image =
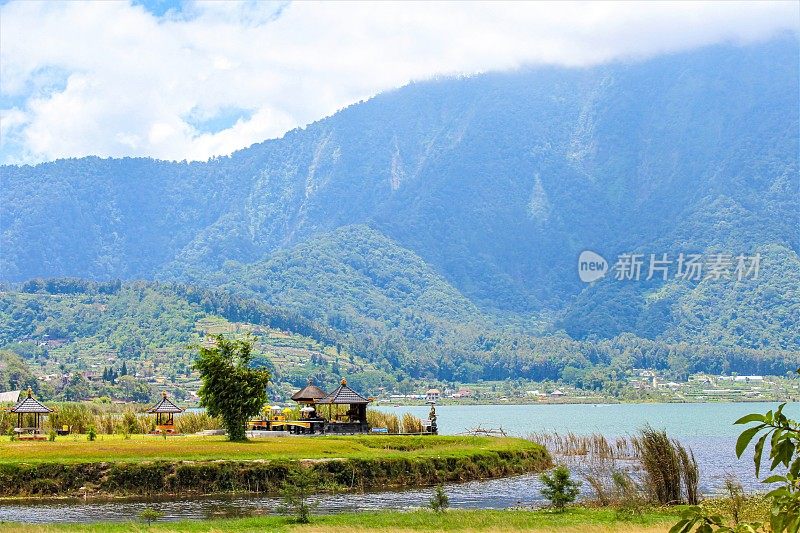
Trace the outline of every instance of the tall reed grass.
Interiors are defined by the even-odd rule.
[[[175,418],[176,431],[185,434],[191,434],[206,430],[215,430],[222,429],[222,422],[219,418],[210,416],[205,412],[191,412],[181,414]]]
[[[530,434],[529,439],[546,447],[551,453],[570,465],[582,475],[594,493],[598,504],[605,505],[631,506],[631,502],[644,501],[663,505],[682,503],[697,504],[699,500],[699,469],[693,453],[676,440],[669,438],[664,431],[659,431],[647,426],[635,436],[609,439],[599,434],[586,435],[547,433]]]
[[[660,504],[676,504],[685,502],[694,505],[699,502],[699,469],[693,453],[676,440],[668,437],[665,431],[647,426],[641,430],[639,435],[633,439],[634,445],[639,451],[640,459],[644,474],[644,482],[654,501]]]
[[[65,402],[54,404],[47,404],[55,410],[44,418],[43,431],[62,430],[66,425],[72,433],[86,434],[91,426],[99,434],[144,434],[155,430],[155,417],[144,412],[150,405],[128,404],[112,404],[81,402]],[[194,433],[208,429],[221,429],[221,423],[219,419],[209,416],[205,413],[183,413],[175,416],[176,431],[183,433]],[[17,416],[2,409],[0,413],[0,434],[6,434],[16,426]],[[32,414],[29,420],[25,420],[25,424],[33,424]]]
[[[402,419],[395,414],[374,410],[368,410],[367,415],[367,421],[370,428],[386,428],[389,434],[412,433],[423,433],[423,425],[421,419],[409,413],[403,414]]]
[[[563,457],[579,457],[622,460],[633,460],[638,458],[638,451],[629,437],[619,437],[611,441],[601,434],[577,435],[571,432],[563,434],[555,433],[536,433],[529,435],[528,439],[544,446],[553,454]]]

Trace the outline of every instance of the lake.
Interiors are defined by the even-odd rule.
[[[718,493],[727,474],[735,474],[749,490],[761,488],[753,473],[752,454],[737,461],[733,446],[742,427],[733,426],[733,421],[747,413],[774,409],[778,403],[716,403],[712,404],[484,405],[437,406],[438,423],[440,434],[458,434],[479,426],[485,429],[502,427],[506,434],[523,437],[536,432],[571,432],[584,435],[598,433],[608,437],[630,435],[648,423],[656,429],[665,429],[669,435],[691,447],[700,465],[701,489],[705,494]],[[277,498],[258,495],[238,495],[182,498],[99,501],[49,501],[0,503],[0,521],[49,522],[77,522],[107,520],[129,520],[147,507],[154,507],[164,513],[166,519],[201,518],[273,512],[279,505]],[[447,485],[446,490],[454,508],[499,508],[542,504],[537,476],[527,475],[506,479]],[[362,494],[346,494],[319,497],[320,512],[390,508],[403,509],[428,505],[432,489],[425,489]],[[377,409],[398,414],[408,412],[426,419],[429,407],[395,407],[380,405]],[[800,417],[800,404],[788,404],[785,413],[792,418]]]

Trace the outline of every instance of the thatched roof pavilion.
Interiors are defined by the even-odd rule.
[[[313,384],[313,379],[309,377],[307,386],[297,392],[291,396],[291,399],[301,404],[312,404],[327,396],[327,393],[320,388]]]

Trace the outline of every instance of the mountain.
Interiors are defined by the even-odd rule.
[[[82,158],[27,166],[3,166],[0,279],[14,283],[35,277],[144,278],[219,287],[289,309],[346,335],[373,335],[398,343],[405,359],[437,365],[433,340],[457,331],[471,342],[487,331],[553,335],[590,343],[632,334],[651,341],[799,352],[800,296],[796,289],[800,228],[798,169],[798,39],[792,35],[746,46],[719,45],[632,63],[617,63],[582,69],[544,67],[417,83],[375,97],[282,137],[203,163],[176,163],[150,160]],[[616,282],[611,276],[587,286],[577,278],[577,257],[588,248],[611,261],[620,254],[764,254],[761,276],[752,283],[725,280]]]

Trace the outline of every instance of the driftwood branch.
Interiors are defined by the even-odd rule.
[[[466,430],[458,435],[479,436],[501,436],[505,437],[508,435],[502,427],[494,428],[484,428],[479,425],[477,427]]]

